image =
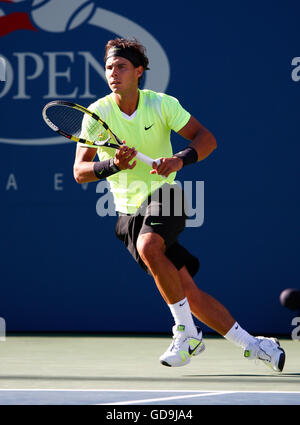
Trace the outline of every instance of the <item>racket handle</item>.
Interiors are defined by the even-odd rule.
[[[147,164],[152,168],[153,161],[154,162],[156,162],[157,166],[160,164],[160,160],[155,160],[139,152],[138,152],[136,156],[137,159]]]
[[[139,152],[138,152],[136,156],[137,159],[147,164],[152,168],[153,168],[152,165],[154,161],[157,165],[157,167],[159,166],[161,162],[160,159],[155,159],[155,160]],[[165,178],[167,177],[163,176],[161,176]]]

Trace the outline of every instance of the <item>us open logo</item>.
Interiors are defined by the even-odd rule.
[[[128,38],[135,37],[146,47],[152,70],[146,74],[143,88],[150,88],[157,91],[164,92],[168,86],[170,71],[168,58],[160,43],[143,27],[127,18],[97,6],[102,2],[95,0],[0,0],[0,42],[3,41],[0,53],[2,60],[1,76],[3,76],[3,65],[5,73],[5,81],[0,86],[0,99],[4,100],[8,112],[22,108],[23,121],[14,129],[2,127],[0,143],[32,146],[70,143],[61,137],[47,137],[48,131],[40,120],[40,127],[30,125],[33,117],[40,117],[43,105],[50,99],[71,99],[87,105],[107,92],[103,62],[104,49],[98,47],[106,44],[112,33],[116,36]],[[16,51],[5,50],[5,37],[16,38]],[[19,35],[19,30],[23,30],[21,38]]]

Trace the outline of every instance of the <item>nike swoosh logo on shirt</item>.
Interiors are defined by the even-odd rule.
[[[146,125],[144,128],[146,131],[150,129],[154,124],[151,125],[147,127]]]

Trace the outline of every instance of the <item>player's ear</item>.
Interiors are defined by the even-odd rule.
[[[138,78],[142,77],[144,70],[143,66],[140,66],[136,68],[137,76]]]

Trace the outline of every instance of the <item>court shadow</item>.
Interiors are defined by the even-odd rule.
[[[197,382],[201,383],[218,382],[216,383],[227,382],[247,382],[251,381],[253,382],[278,380],[281,383],[295,383],[298,379],[300,385],[300,373],[293,374],[292,372],[288,374],[275,375],[267,374],[235,374],[193,375],[185,375],[178,377],[157,377],[125,376],[68,376],[26,375],[4,375],[0,376],[0,383],[3,381],[54,381],[59,382],[64,381],[68,382],[72,381],[85,382],[149,382],[153,383],[158,382],[180,383],[185,382]]]
[[[274,377],[278,377],[291,376],[300,377],[300,373],[276,373],[275,371],[273,375],[271,371],[269,374],[220,374],[214,374],[188,375],[184,375],[184,377],[211,377],[260,377],[264,378],[267,377],[271,378]]]

